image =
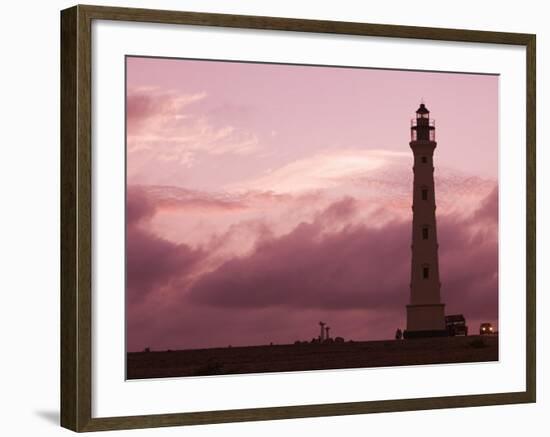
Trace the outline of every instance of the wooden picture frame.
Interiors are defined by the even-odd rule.
[[[536,42],[535,35],[527,34],[326,21],[268,17],[89,6],[75,6],[61,12],[61,426],[78,432],[168,426],[358,414],[536,402],[536,357],[535,228],[536,205],[535,198],[535,110],[535,56]],[[92,417],[92,274],[92,213],[92,147],[92,100],[91,81],[92,43],[91,26],[93,20],[140,22],[320,33],[514,45],[526,48],[526,182],[526,301],[526,390],[521,392],[390,400],[290,406],[119,417]]]

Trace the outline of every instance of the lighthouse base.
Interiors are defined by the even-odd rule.
[[[407,328],[404,332],[404,338],[415,338],[438,337],[447,336],[448,334],[446,329],[444,311],[444,304],[425,304],[421,305],[407,305]]]

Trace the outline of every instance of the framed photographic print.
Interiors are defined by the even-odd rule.
[[[75,432],[535,402],[535,36],[527,34],[88,6],[76,6],[61,12],[61,276],[61,425]]]

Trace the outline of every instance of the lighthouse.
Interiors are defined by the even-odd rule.
[[[423,102],[416,112],[416,116],[411,122],[411,139],[410,144],[414,157],[413,175],[414,173],[412,210],[413,214],[412,229],[410,299],[406,307],[407,319],[407,325],[403,338],[415,338],[443,336],[447,335],[445,324],[444,305],[441,301],[440,294],[441,283],[439,273],[437,232],[436,225],[436,205],[434,176],[434,152],[437,144],[435,140],[435,121],[430,119],[430,114]]]

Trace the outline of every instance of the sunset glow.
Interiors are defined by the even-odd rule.
[[[434,156],[441,292],[448,313],[464,313],[473,331],[484,321],[498,329],[498,76],[223,62],[128,57],[127,62],[127,350],[178,349],[294,342],[317,336],[319,319],[329,322],[333,335],[356,340],[392,338],[396,328],[404,328],[410,277],[412,154],[410,148],[410,120],[422,98],[436,121],[438,145]]]

